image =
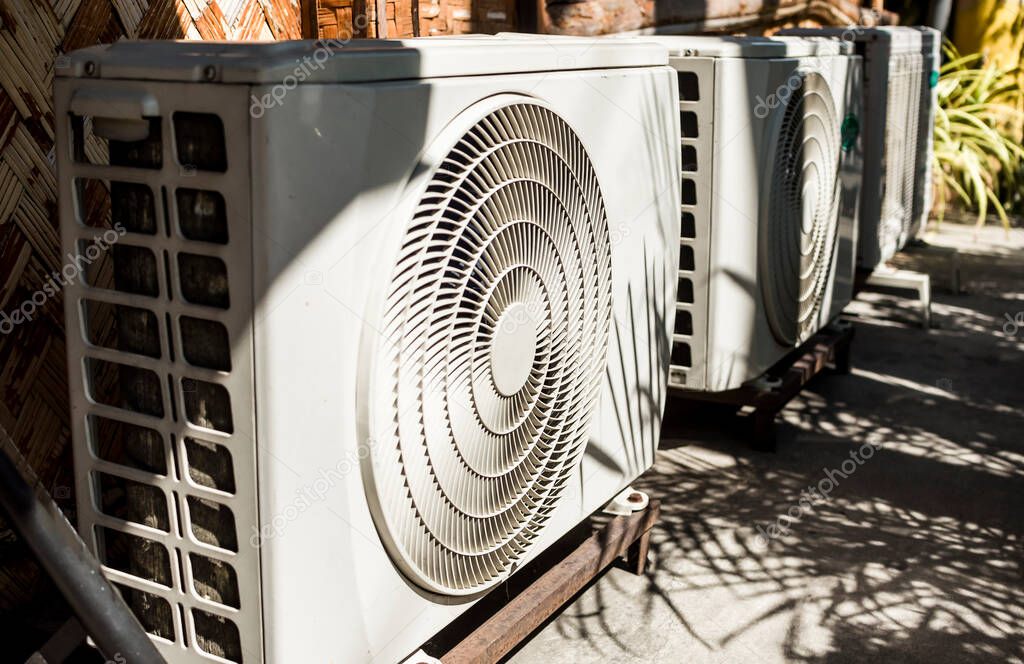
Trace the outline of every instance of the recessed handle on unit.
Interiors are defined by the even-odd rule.
[[[75,115],[92,117],[93,123],[93,133],[108,140],[129,141],[140,141],[146,139],[149,133],[149,123],[147,118],[158,117],[160,113],[157,100],[152,94],[140,91],[94,88],[76,90],[71,100],[70,111]]]

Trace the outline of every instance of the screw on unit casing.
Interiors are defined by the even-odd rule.
[[[217,74],[216,66],[210,65],[205,67],[203,73],[204,78],[208,81],[212,81],[216,80]]]
[[[87,61],[84,66],[84,71],[87,76],[93,76],[96,71],[96,64],[92,61]]]

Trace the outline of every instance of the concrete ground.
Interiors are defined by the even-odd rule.
[[[687,415],[670,404],[657,463],[636,485],[662,501],[663,516],[652,537],[652,565],[644,578],[613,567],[510,659],[516,664],[636,662],[1024,662],[1024,231],[987,228],[976,237],[972,228],[947,224],[928,241],[961,250],[963,295],[949,292],[949,256],[932,250],[900,256],[900,265],[933,274],[935,329],[925,332],[916,326],[913,304],[901,297],[862,292],[848,311],[856,326],[852,374],[819,376],[780,416],[777,454],[754,453],[726,420]],[[801,492],[813,485],[827,491],[826,475],[835,481],[827,498],[820,494],[800,503]],[[836,474],[853,452],[864,455],[847,478]],[[789,510],[800,517],[779,533],[770,524],[786,525]]]

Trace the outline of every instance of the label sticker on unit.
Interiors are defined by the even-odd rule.
[[[848,114],[844,120],[841,126],[842,151],[846,152],[850,151],[856,143],[859,133],[860,128],[858,118],[853,114]]]

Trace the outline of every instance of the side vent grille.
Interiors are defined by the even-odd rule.
[[[922,82],[922,54],[917,52],[898,56],[899,65],[903,70],[901,77],[901,87],[906,98],[905,105],[905,116],[903,120],[904,148],[901,196],[904,215],[897,248],[902,248],[907,242],[914,217],[915,195],[915,186],[918,157],[920,93]]]
[[[706,351],[708,242],[710,238],[711,180],[712,173],[711,150],[713,135],[713,60],[701,58],[678,58],[670,62],[678,71],[681,170],[680,177],[681,195],[680,254],[677,276],[676,316],[670,357],[669,386],[675,388],[702,389],[706,378],[705,365]]]
[[[222,99],[233,92],[214,92],[204,112],[173,111],[174,105],[191,97],[177,84],[153,84],[163,115],[140,122],[70,115],[61,162],[62,218],[65,246],[80,278],[67,283],[69,355],[81,368],[80,384],[72,372],[72,400],[82,420],[74,422],[80,529],[94,547],[107,572],[156,644],[176,661],[209,661],[210,655],[232,662],[260,662],[262,653],[259,617],[258,549],[248,543],[256,526],[255,463],[252,417],[251,312],[239,307],[251,298],[248,270],[248,180],[243,168],[229,173],[228,164],[248,161],[244,112],[228,120],[212,111],[232,107]],[[106,140],[103,136],[137,136],[141,131],[146,137],[131,141]],[[239,126],[238,136],[226,136],[225,127]]]
[[[890,56],[885,136],[884,175],[884,187],[881,216],[879,227],[879,245],[883,259],[889,259],[906,242],[913,206],[914,172],[916,168],[917,136],[917,86],[920,79],[921,53],[899,53]]]
[[[931,79],[932,72],[938,70],[937,53],[937,45],[932,42],[936,37],[932,36],[925,40],[927,44],[923,50],[917,83],[919,95],[917,113],[916,173],[910,235],[915,238],[923,229],[933,201],[932,194],[932,170],[931,166],[934,147],[932,134],[935,116],[936,92]]]

